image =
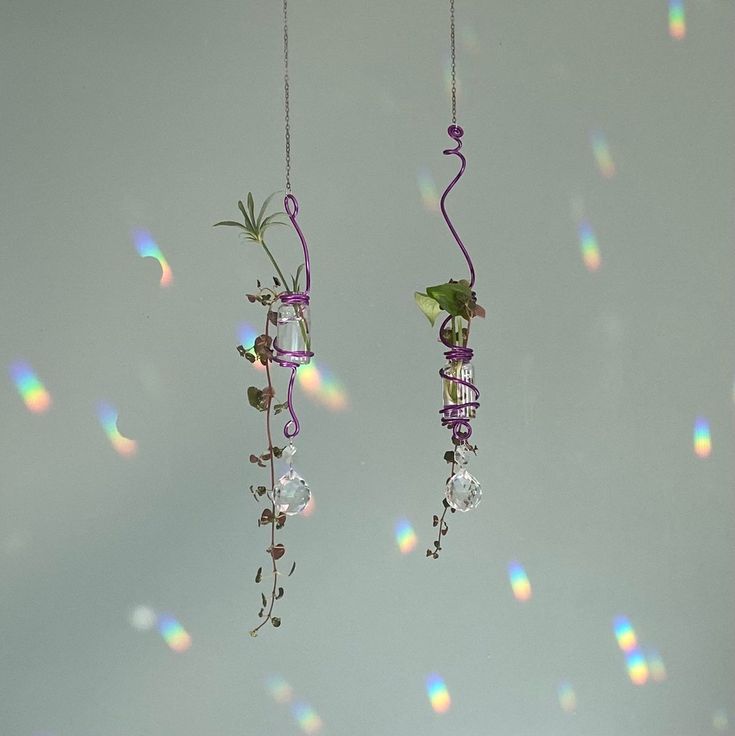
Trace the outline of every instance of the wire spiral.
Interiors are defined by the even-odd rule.
[[[479,399],[480,393],[476,386],[470,381],[448,374],[445,367],[438,372],[443,380],[456,385],[458,396],[471,392],[466,401],[459,403],[445,404],[440,411],[442,425],[451,429],[454,444],[462,444],[472,436],[471,417],[480,406]],[[470,277],[470,288],[475,284],[475,272],[473,263],[469,253],[456,230],[446,210],[445,203],[447,196],[465,172],[466,158],[461,152],[463,131],[461,127],[453,123],[447,130],[448,134],[456,143],[455,147],[443,150],[444,155],[456,155],[461,161],[460,170],[443,192],[440,202],[441,212],[448,227],[466,260]],[[455,342],[455,332],[448,327],[453,317],[449,316],[442,322],[439,331],[439,339],[448,349],[444,354],[449,363],[462,364],[470,363],[474,354],[471,348]],[[448,331],[451,339],[444,338]]]
[[[293,306],[299,317],[301,328],[307,328],[302,309],[309,306],[310,299],[309,294],[311,282],[310,265],[308,246],[304,235],[296,219],[299,211],[299,206],[296,197],[289,192],[284,199],[284,208],[301,242],[304,256],[305,274],[305,288],[303,292],[289,292],[281,294],[277,299],[283,304]],[[297,368],[315,355],[311,350],[295,351],[284,350],[278,345],[277,338],[273,340],[274,362],[291,370],[288,387],[287,400],[287,407],[291,418],[284,427],[284,436],[289,440],[297,436],[300,431],[300,424],[293,403],[293,392]]]

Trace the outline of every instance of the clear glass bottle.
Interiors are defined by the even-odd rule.
[[[451,406],[465,404],[476,400],[475,392],[466,386],[444,378],[442,382],[442,406]],[[444,368],[444,374],[474,384],[474,370],[471,363],[449,361]],[[473,407],[466,407],[461,409],[453,410],[451,416],[457,418],[474,418],[477,410]]]
[[[308,304],[280,304],[277,315],[277,344],[280,349],[290,353],[311,351],[310,321],[309,308]],[[307,364],[311,359],[307,356],[288,356],[291,361],[298,364]]]

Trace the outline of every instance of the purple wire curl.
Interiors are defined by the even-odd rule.
[[[461,444],[469,440],[472,434],[471,413],[480,406],[479,401],[480,392],[473,383],[448,374],[443,367],[439,372],[443,381],[448,381],[458,386],[464,387],[473,393],[472,400],[459,404],[445,404],[440,411],[442,425],[451,428],[453,440],[456,444]],[[460,126],[453,124],[448,127],[447,132],[456,143],[456,147],[443,150],[444,155],[456,155],[461,161],[460,170],[443,192],[440,202],[441,212],[449,229],[466,260],[470,276],[470,287],[475,285],[475,272],[473,263],[469,253],[456,230],[446,210],[445,201],[449,193],[465,172],[467,158],[460,152],[464,131]],[[439,339],[448,349],[444,354],[448,362],[470,363],[474,353],[470,348],[454,342],[454,334],[451,330],[451,342],[443,337],[453,317],[449,316],[442,323],[439,330]]]
[[[470,287],[474,286],[475,280],[475,272],[473,263],[469,253],[452,223],[445,207],[445,201],[449,193],[465,172],[466,164],[466,159],[460,151],[462,144],[461,138],[464,133],[463,129],[457,125],[450,125],[447,130],[450,137],[456,141],[456,146],[451,149],[444,149],[443,155],[455,155],[461,160],[461,166],[460,170],[444,191],[440,201],[440,208],[445,221],[463,254],[466,260],[470,275]]]
[[[284,427],[284,436],[290,440],[297,436],[300,431],[300,424],[293,405],[293,391],[297,368],[301,364],[298,359],[313,357],[314,353],[309,350],[299,351],[290,351],[280,348],[275,338],[273,342],[274,356],[274,362],[283,367],[290,368],[291,372],[289,380],[287,398],[287,406],[291,418]],[[310,276],[310,263],[307,242],[296,220],[299,209],[298,200],[289,192],[284,199],[284,207],[289,218],[300,239],[304,255],[306,285],[304,292],[292,292],[281,294],[278,298],[282,304],[292,305],[298,312],[300,307],[309,306]]]

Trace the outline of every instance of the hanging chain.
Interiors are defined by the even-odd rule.
[[[285,120],[285,186],[287,194],[291,192],[290,170],[291,166],[290,136],[289,79],[288,48],[288,39],[287,0],[283,0],[283,38],[284,60],[284,98]]]
[[[455,4],[454,0],[450,0],[450,31],[451,65],[451,100],[452,124],[456,125],[457,118],[456,109],[457,94],[456,75],[456,61],[455,38]]]

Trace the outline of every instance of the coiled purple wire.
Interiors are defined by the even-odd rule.
[[[480,406],[479,401],[480,392],[473,383],[450,375],[442,368],[439,372],[442,379],[467,388],[473,393],[473,400],[460,404],[445,404],[440,411],[442,425],[451,428],[454,444],[466,442],[473,434],[469,415]],[[460,126],[453,124],[448,127],[447,132],[456,143],[456,147],[443,150],[444,155],[455,155],[461,160],[461,166],[459,171],[446,188],[440,200],[440,209],[448,227],[466,260],[470,276],[470,288],[475,284],[475,269],[469,253],[456,230],[445,208],[445,201],[449,193],[465,172],[467,158],[460,152],[464,131]],[[442,323],[439,330],[439,339],[448,349],[444,354],[449,362],[470,363],[474,354],[470,348],[445,339],[444,335],[452,319],[449,315]],[[454,340],[454,333],[450,330],[451,340]],[[464,412],[468,416],[461,416]]]
[[[273,340],[274,360],[278,365],[292,369],[288,385],[287,406],[291,418],[284,427],[284,436],[290,440],[300,433],[300,424],[293,405],[293,391],[297,369],[300,364],[293,359],[310,358],[315,354],[309,350],[303,351],[289,351],[281,349],[277,343],[277,339]],[[309,295],[311,280],[308,246],[304,235],[296,219],[299,211],[299,206],[296,197],[289,192],[284,199],[284,207],[289,218],[301,241],[304,256],[305,274],[305,288],[303,292],[290,292],[280,295],[279,299],[281,303],[296,307],[309,305]]]

